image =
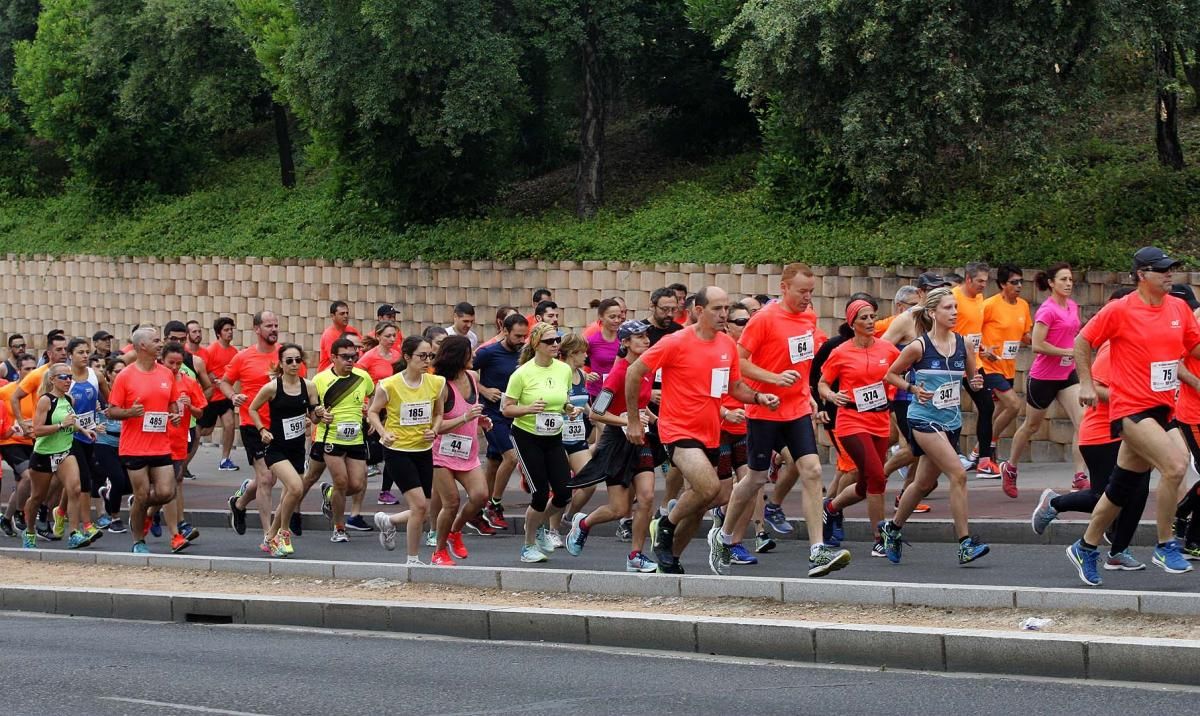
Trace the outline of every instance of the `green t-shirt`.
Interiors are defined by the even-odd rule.
[[[363,408],[365,401],[373,395],[375,386],[369,374],[362,369],[354,367],[351,374],[361,379],[349,390],[344,392],[333,405],[328,405],[325,400],[326,391],[341,378],[330,368],[317,374],[313,379],[319,402],[334,417],[331,424],[318,424],[315,431],[314,441],[342,445],[352,446],[365,444],[363,424]]]
[[[515,426],[535,435],[561,435],[565,418],[562,413],[567,402],[572,379],[572,369],[564,362],[555,359],[549,367],[539,367],[532,358],[515,371],[510,378],[505,394],[521,406],[527,406],[539,400],[545,401],[546,405],[542,413],[520,416],[513,421]]]
[[[74,431],[68,428],[61,428],[56,432],[36,438],[34,452],[44,455],[51,455],[71,450],[74,435]],[[56,399],[51,396],[52,407],[47,416],[47,425],[60,425],[68,414],[74,413],[72,407],[68,399],[64,397]]]

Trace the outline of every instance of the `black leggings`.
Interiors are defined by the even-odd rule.
[[[110,515],[119,515],[121,510],[121,502],[123,497],[132,493],[132,488],[125,469],[118,455],[118,448],[100,443],[95,443],[94,448],[95,464],[99,472],[93,475],[93,483],[98,488],[106,477],[112,485],[104,506],[105,512]]]
[[[570,465],[559,435],[543,436],[534,435],[518,427],[513,427],[512,437],[519,464],[527,480],[531,495],[531,508],[537,512],[544,512],[550,499],[550,492],[553,491],[553,505],[557,508],[565,507],[570,502],[572,490],[568,485],[570,477]]]
[[[1200,543],[1200,481],[1197,481],[1188,491],[1179,503],[1177,508],[1176,517],[1189,520],[1185,541],[1189,544]],[[1180,423],[1180,427],[1191,454],[1193,464],[1200,472],[1200,426]]]
[[[1051,500],[1050,506],[1059,512],[1069,511],[1091,513],[1106,489],[1117,463],[1117,457],[1121,442],[1116,441],[1100,445],[1080,445],[1079,449],[1088,469],[1090,480],[1090,489],[1061,495]],[[1118,554],[1130,545],[1143,513],[1149,492],[1147,483],[1144,490],[1140,490],[1121,510],[1114,524],[1111,554]]]
[[[976,449],[980,458],[992,457],[991,441],[993,428],[992,424],[995,408],[991,389],[984,387],[977,391],[971,389],[968,380],[964,379],[963,386],[975,406],[977,415],[976,432],[978,444]]]

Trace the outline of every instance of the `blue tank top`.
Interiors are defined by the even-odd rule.
[[[99,391],[91,381],[95,379],[89,367],[89,379],[82,382],[72,381],[70,391],[79,426],[94,430],[103,417],[99,415]],[[74,435],[74,439],[86,444],[91,444],[95,441],[88,438],[77,430]]]
[[[933,393],[933,397],[924,403],[914,400],[910,401],[908,416],[910,423],[917,421],[926,423],[942,430],[951,431],[961,428],[962,422],[960,392],[967,365],[966,343],[961,335],[954,334],[955,346],[952,355],[947,358],[938,352],[927,333],[918,338],[924,349],[922,357],[911,368],[912,378],[911,382]]]
[[[585,441],[590,430],[590,421],[582,414],[573,421],[567,421],[571,425],[566,425],[562,434],[562,443],[575,444]],[[580,371],[575,371],[575,378],[580,382],[570,385],[568,399],[569,403],[580,409],[585,408],[589,403],[586,381],[581,379]]]

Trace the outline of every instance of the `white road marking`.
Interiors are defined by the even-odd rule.
[[[142,705],[214,714],[220,714],[228,716],[269,716],[256,712],[245,712],[176,703],[113,696],[109,697],[97,697],[103,700],[107,700]]]

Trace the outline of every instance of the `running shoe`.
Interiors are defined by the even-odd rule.
[[[965,456],[959,453],[958,457],[960,464],[966,472],[975,470],[979,460],[977,451],[973,450],[970,456]]]
[[[876,541],[873,546],[870,553],[870,557],[886,558],[887,556],[886,551],[881,541]]]
[[[901,529],[894,526],[890,520],[883,520],[878,523],[877,528],[884,551],[889,561],[894,564],[899,564],[901,560],[903,543]]]
[[[1000,470],[1002,482],[1002,491],[1009,497],[1015,499],[1018,497],[1017,479],[1018,475],[1018,467],[1009,461],[1002,461],[1000,464]]]
[[[835,513],[829,510],[832,504],[832,499],[827,498],[824,502],[825,510],[823,510],[823,520],[828,519],[828,537],[823,537],[825,543],[833,547],[838,547],[845,540],[844,525],[844,513],[840,511]]]
[[[1051,489],[1045,489],[1042,493],[1031,515],[1031,525],[1035,534],[1042,535],[1050,523],[1056,519],[1058,513],[1051,505],[1051,501],[1059,495]]]
[[[623,518],[617,521],[616,534],[617,540],[621,542],[632,542],[632,530],[633,520],[629,518]]]
[[[1181,554],[1180,543],[1176,540],[1171,540],[1155,548],[1152,558],[1152,562],[1169,573],[1178,574],[1192,571],[1193,567]]]
[[[474,532],[481,536],[493,536],[497,534],[496,530],[483,518],[482,514],[477,514],[466,521],[466,526],[471,528]]]
[[[553,544],[555,549],[559,549],[564,547],[564,542],[562,537],[557,529],[547,529],[547,535],[552,544]]]
[[[658,565],[641,551],[638,551],[627,558],[626,565],[626,572],[651,573],[657,571]]]
[[[230,525],[238,535],[244,535],[246,531],[246,509],[237,507],[237,501],[244,493],[250,482],[249,480],[244,480],[241,485],[235,493],[229,497],[227,501],[230,513]]]
[[[1136,571],[1145,569],[1145,564],[1135,559],[1129,549],[1127,549],[1116,555],[1109,554],[1106,558],[1103,566],[1105,570],[1114,571]]]
[[[22,532],[26,531],[26,526],[23,515],[19,510],[13,514],[12,521],[13,525],[18,532]]]
[[[26,531],[22,531],[22,545],[24,549],[37,549],[37,534]]]
[[[761,531],[757,533],[755,543],[755,553],[767,553],[774,549],[777,545],[775,542],[766,531]]]
[[[985,543],[980,542],[976,536],[968,536],[959,542],[958,547],[958,561],[960,565],[972,562],[986,555],[990,552],[990,546]]]
[[[658,563],[660,572],[672,573],[665,571],[677,565],[677,561],[673,554],[673,530],[664,529],[661,518],[655,518],[651,523],[650,535],[654,559]]]
[[[780,505],[767,501],[764,507],[764,519],[771,528],[777,533],[781,535],[789,535],[794,532],[794,528],[787,518]]]
[[[436,531],[431,529],[426,533],[424,541],[425,546],[436,547],[437,543],[437,536]]]
[[[277,535],[284,546],[288,555],[294,554],[294,547],[292,541],[293,533],[289,530],[281,530]]]
[[[381,505],[395,505],[399,504],[399,500],[389,491],[384,490],[380,492],[377,499],[377,503]]]
[[[131,552],[137,554],[149,554],[150,551],[144,541],[139,541],[132,544]]]
[[[335,528],[332,532],[330,541],[334,543],[346,543],[350,541],[349,537],[345,530]]]
[[[524,545],[520,555],[520,561],[524,563],[538,563],[548,561],[547,555],[538,549],[538,546],[532,545]]]
[[[578,556],[582,551],[585,545],[589,532],[582,527],[583,522],[586,517],[586,513],[578,513],[571,519],[571,528],[567,535],[566,544],[566,551],[573,556]]]
[[[366,475],[368,478],[377,476],[381,474],[381,470],[378,464],[372,464],[367,466]]]
[[[383,512],[376,512],[374,515],[374,523],[379,532],[379,540],[382,547],[388,551],[393,551],[396,547],[396,528],[392,524],[388,515]]]
[[[219,463],[218,470],[221,471],[239,471],[241,467],[236,464],[229,458],[225,458]]]
[[[265,536],[264,537],[259,544],[259,550],[264,553],[269,554],[271,550],[269,543]]]
[[[333,513],[331,500],[333,487],[332,483],[322,482],[319,486],[322,501],[321,512],[332,524],[333,520]]]
[[[982,478],[994,479],[1000,477],[1000,470],[992,459],[989,457],[987,458],[980,458],[975,469],[976,476]]]
[[[1071,491],[1076,492],[1090,489],[1090,480],[1085,472],[1076,472],[1072,480]]]
[[[101,513],[94,524],[98,529],[108,529],[108,528],[114,520],[107,514]]]
[[[7,537],[15,537],[17,534],[10,519],[6,517],[0,517],[0,529]]]
[[[430,566],[420,560],[419,556],[412,555],[407,557],[405,564],[406,567],[411,567],[415,566],[419,567],[424,566]]]
[[[758,563],[758,559],[751,554],[741,543],[730,546],[731,563],[738,565],[754,565]]]
[[[1082,546],[1081,539],[1068,546],[1065,551],[1072,564],[1076,569],[1081,581],[1090,586],[1098,586],[1103,583],[1098,570],[1099,555],[1098,550],[1094,548],[1089,549]]]
[[[1192,542],[1185,544],[1182,550],[1182,555],[1186,560],[1193,561],[1200,560],[1200,544]]]
[[[67,542],[67,549],[76,549],[87,546],[88,542],[87,538],[84,534],[77,530],[70,532]]]
[[[845,549],[838,549],[825,545],[819,545],[810,551],[808,577],[820,577],[841,569],[848,565],[852,559],[849,551]]]
[[[721,536],[721,530],[713,526],[708,532],[707,539],[709,550],[709,557],[708,561],[711,571],[717,575],[727,575],[732,561],[732,557],[730,545],[724,543]]]
[[[199,530],[195,528],[189,523],[185,521],[181,521],[177,526],[179,533],[183,535],[189,542],[195,541],[200,535]]]
[[[712,520],[713,526],[719,529],[723,526],[725,516],[725,512],[723,506],[716,506],[710,512],[710,516]]]
[[[269,544],[271,551],[270,553],[272,557],[281,558],[286,558],[289,554],[283,542],[278,534],[270,540]]]
[[[122,534],[127,532],[127,529],[120,517],[117,517],[112,519],[107,528],[108,532],[115,534]]]
[[[36,533],[40,539],[48,541],[57,541],[61,539],[61,537],[55,536],[50,526],[44,522],[38,522],[36,528]]]
[[[447,546],[453,557],[460,560],[468,558],[469,553],[464,543],[461,531],[456,532],[449,532],[447,536]]]
[[[171,537],[171,550],[173,553],[177,553],[188,547],[190,543],[183,535],[177,533]]]
[[[923,503],[918,503],[914,509],[913,508],[913,513],[928,513],[931,509],[930,505]],[[897,501],[897,507],[898,505],[898,499]]]
[[[443,549],[434,551],[431,558],[431,564],[435,566],[442,566],[451,567],[456,566],[456,564],[450,555],[448,549],[444,548]]]
[[[491,500],[485,507],[483,513],[484,518],[496,531],[504,531],[510,529],[510,525],[505,519],[503,506],[499,501]]]
[[[353,515],[346,520],[346,528],[355,531],[373,531],[374,529],[371,525],[367,523],[361,515]]]
[[[554,543],[551,539],[548,531],[544,525],[537,529],[536,534],[536,546],[544,555],[553,552],[556,547]]]
[[[66,534],[67,520],[67,516],[65,510],[60,510],[57,506],[53,511],[53,533],[56,538],[61,538]]]
[[[88,546],[104,536],[104,532],[98,528],[95,524],[89,524],[85,526],[84,533]]]
[[[678,560],[673,558],[671,562],[666,564],[660,563],[656,571],[661,574],[684,574],[685,572]]]
[[[182,478],[189,480],[196,480],[197,476],[192,473],[187,469],[185,469]]]
[[[150,533],[157,538],[162,536],[163,528],[163,512],[159,510],[154,513],[150,529]]]
[[[1176,540],[1183,542],[1186,540],[1186,536],[1189,523],[1188,517],[1184,516],[1182,517],[1177,515],[1174,520],[1173,525],[1173,535]]]
[[[302,515],[298,509],[292,512],[292,514],[289,520],[289,529],[290,533],[296,536],[301,536],[303,531],[303,520]]]

